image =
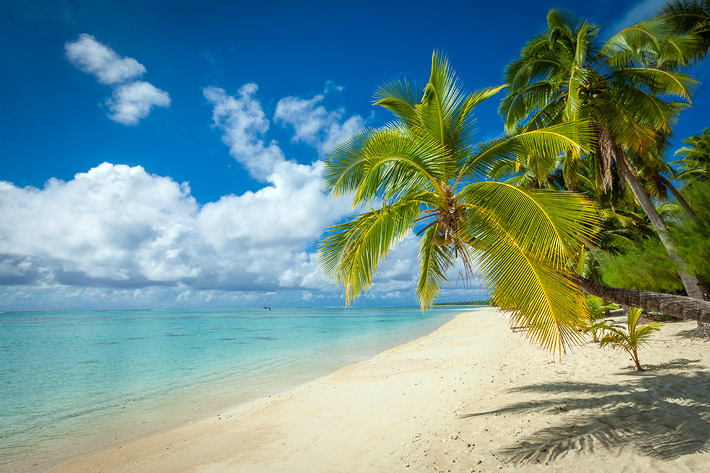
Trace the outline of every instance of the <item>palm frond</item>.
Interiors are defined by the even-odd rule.
[[[411,228],[419,213],[420,203],[416,200],[403,200],[393,204],[387,205],[356,216],[353,220],[330,227],[319,245],[319,254],[321,265],[325,273],[336,280],[344,287],[346,304],[350,303],[372,284],[372,279],[378,265],[387,255],[391,247],[399,242]]]
[[[657,95],[671,95],[681,97],[690,101],[692,93],[698,82],[690,75],[672,71],[667,71],[649,67],[638,67],[634,68],[624,67],[618,67],[609,73],[610,77],[623,83],[647,87],[650,92]]]
[[[477,269],[481,273],[495,304],[508,311],[514,324],[528,326],[526,334],[548,350],[561,353],[570,344],[582,340],[577,329],[584,325],[587,316],[580,291],[571,284],[554,269],[532,258],[518,243],[512,234],[491,215],[484,211],[470,218],[466,227],[474,252],[473,259]]]
[[[417,122],[416,107],[418,100],[415,96],[413,89],[407,80],[384,83],[377,90],[374,96],[374,105],[381,106],[391,111],[400,120],[410,125],[415,125]],[[414,90],[422,90],[421,88],[417,88],[415,83]]]
[[[563,153],[568,152],[579,154],[589,150],[594,141],[593,130],[590,123],[585,121],[575,121],[555,125],[539,129],[530,129],[505,138],[494,140],[481,144],[474,150],[470,159],[460,171],[457,182],[462,179],[479,180],[490,172],[494,163],[501,161],[516,161],[518,155],[524,155],[531,151],[550,156],[557,156]]]
[[[438,225],[434,225],[426,230],[422,236],[420,243],[419,253],[420,267],[420,275],[416,291],[417,297],[422,307],[427,308],[431,306],[438,296],[439,290],[443,284],[447,281],[447,271],[451,266],[456,257],[448,246],[444,245],[437,245],[435,240],[439,230]]]

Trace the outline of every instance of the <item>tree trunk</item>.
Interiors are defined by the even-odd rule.
[[[695,320],[700,323],[710,324],[710,302],[703,300],[684,296],[637,290],[614,288],[608,287],[577,275],[568,275],[567,278],[574,283],[584,292],[618,304],[638,307],[642,309],[668,314],[683,319]]]
[[[632,357],[634,362],[636,366],[637,371],[643,371],[643,369],[640,363],[638,356],[637,349],[637,345],[633,347]]]
[[[689,297],[697,299],[704,300],[703,292],[696,277],[689,273],[686,263],[677,252],[673,240],[667,227],[661,218],[649,197],[634,175],[622,151],[617,148],[616,159],[617,169],[629,185],[642,208],[651,221],[659,237],[671,258],[675,264],[686,291]],[[706,337],[710,336],[710,325],[703,327],[699,321],[695,335],[699,337]]]
[[[700,222],[697,216],[689,204],[671,182],[666,179],[665,177],[658,175],[660,181],[673,195],[686,212],[695,223],[699,227],[704,230],[704,226]]]

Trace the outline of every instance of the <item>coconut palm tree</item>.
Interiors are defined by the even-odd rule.
[[[710,180],[710,129],[706,128],[699,134],[697,134],[683,140],[683,143],[687,145],[679,149],[675,152],[675,156],[682,156],[682,159],[673,162],[670,164],[678,164],[681,171],[678,175],[678,178],[690,181],[696,180],[703,181]]]
[[[710,46],[710,0],[671,0],[663,7],[661,16],[671,24],[675,34],[693,34],[700,37],[701,41],[700,47],[696,50],[696,55],[690,59],[697,61],[704,58]]]
[[[511,312],[514,325],[528,325],[527,334],[552,351],[562,351],[569,342],[581,339],[579,329],[586,320],[586,308],[581,291],[559,274],[570,270],[585,240],[593,240],[597,217],[592,203],[571,192],[520,188],[510,184],[484,181],[491,168],[501,161],[513,162],[518,154],[534,151],[556,157],[564,152],[583,154],[592,129],[585,121],[563,123],[481,143],[474,142],[473,113],[476,106],[503,88],[495,87],[469,93],[464,90],[447,60],[435,51],[432,60],[431,75],[422,95],[406,81],[385,84],[377,90],[375,104],[392,111],[396,120],[380,129],[367,129],[336,147],[326,158],[324,176],[327,189],[336,195],[352,195],[354,207],[373,207],[330,229],[319,245],[323,269],[342,284],[348,304],[370,286],[379,263],[387,256],[389,249],[405,238],[419,237],[420,275],[416,294],[423,308],[431,305],[457,263],[465,277],[477,272],[483,275],[494,303]]]
[[[679,255],[669,231],[638,178],[639,163],[634,163],[635,159],[643,160],[670,131],[681,110],[689,105],[695,78],[678,71],[697,57],[703,41],[695,34],[676,34],[671,24],[662,15],[621,30],[605,42],[600,41],[600,28],[559,10],[551,10],[548,15],[548,29],[531,40],[524,46],[519,57],[507,66],[504,76],[510,87],[499,109],[509,130],[528,129],[585,118],[593,123],[597,140],[596,150],[584,158],[596,162],[606,187],[611,186],[614,167],[617,175],[625,181],[648,217],[676,267],[689,297],[703,299],[703,293],[696,277],[687,270],[687,264]],[[569,156],[566,168],[574,169],[577,156]],[[574,175],[566,172],[568,182],[573,181]],[[678,100],[667,100],[668,95]]]

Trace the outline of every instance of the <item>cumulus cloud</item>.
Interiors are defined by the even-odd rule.
[[[269,128],[269,121],[266,117],[260,102],[254,97],[259,87],[253,83],[249,83],[242,86],[238,91],[236,96],[230,96],[223,89],[215,87],[206,87],[203,92],[205,97],[213,106],[213,122],[215,127],[223,131],[222,141],[230,147],[230,154],[247,169],[250,174],[256,179],[264,181],[273,172],[275,164],[285,160],[284,154],[275,141],[265,144],[261,137]]]
[[[305,99],[298,97],[286,97],[278,101],[274,116],[275,120],[294,127],[294,141],[307,143],[315,147],[321,155],[326,153],[341,141],[351,136],[364,127],[364,121],[361,116],[354,115],[343,121],[344,110],[340,109],[329,112],[321,103],[324,99],[324,95],[317,95],[310,99]]]
[[[95,76],[101,84],[115,84],[138,78],[146,72],[145,67],[135,59],[128,57],[121,57],[111,48],[97,41],[94,36],[87,34],[81,34],[77,40],[65,44],[66,57],[73,65],[84,72]]]
[[[82,34],[76,41],[65,43],[65,51],[67,59],[77,68],[96,77],[99,82],[113,87],[112,98],[105,101],[110,111],[108,117],[112,120],[125,125],[136,125],[141,119],[146,117],[154,106],[168,107],[171,102],[168,93],[157,88],[148,82],[135,80],[146,73],[146,68],[135,59],[128,57],[121,57],[110,47],[97,41],[92,35]]]
[[[169,95],[165,92],[144,81],[138,81],[122,85],[114,89],[113,97],[106,102],[112,112],[108,115],[111,120],[127,125],[136,125],[140,120],[148,115],[153,106],[168,107],[171,102]]]
[[[60,284],[78,286],[140,287],[180,284],[201,289],[260,290],[282,286],[301,287],[305,278],[318,271],[316,261],[304,248],[328,226],[330,215],[309,215],[297,207],[309,205],[309,189],[293,188],[286,183],[278,189],[271,187],[241,196],[229,196],[200,208],[191,194],[188,184],[179,184],[169,178],[148,174],[143,168],[105,163],[85,173],[78,174],[69,182],[50,180],[43,189],[21,188],[5,182],[0,183],[0,275],[6,284]],[[298,271],[292,278],[280,283],[280,278],[286,269]],[[285,206],[281,213],[271,211]]]
[[[305,164],[286,159],[277,143],[263,141],[270,124],[256,96],[256,84],[246,84],[233,96],[218,88],[205,88],[204,95],[214,108],[213,119],[233,157],[266,184],[260,189],[227,196],[201,206],[192,195],[188,184],[146,172],[142,167],[104,163],[66,182],[51,178],[43,188],[21,187],[0,180],[0,286],[0,307],[38,308],[31,303],[50,290],[52,303],[75,308],[76,300],[91,301],[90,308],[114,305],[122,307],[220,305],[253,305],[260,302],[298,304],[314,301],[336,305],[342,303],[342,289],[325,278],[319,267],[315,244],[327,228],[352,212],[349,199],[336,199],[323,193],[321,182],[322,161]],[[401,299],[413,303],[418,272],[417,239],[410,234],[379,269],[369,299],[374,301],[400,293]],[[327,136],[325,120],[321,129],[313,128],[313,136]]]
[[[333,304],[341,304],[342,289],[322,275],[314,245],[325,229],[350,211],[348,202],[335,200],[323,194],[319,185],[319,167],[281,161],[272,174],[273,182],[258,191],[226,196],[217,201],[200,206],[191,194],[189,186],[166,177],[149,174],[142,168],[104,163],[66,182],[52,179],[43,188],[19,187],[7,182],[0,182],[0,285],[16,289],[0,291],[0,304],[4,307],[38,308],[29,304],[39,291],[52,289],[51,302],[72,307],[73,299],[126,307],[193,305],[253,305],[255,300],[296,304],[312,299]],[[402,300],[413,303],[418,271],[416,236],[409,235],[379,268],[368,298],[376,301],[400,290]]]

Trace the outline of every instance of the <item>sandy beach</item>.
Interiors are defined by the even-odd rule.
[[[59,465],[40,465],[42,470],[65,473],[92,472],[341,472],[348,471],[481,472],[504,471],[615,472],[702,472],[710,465],[710,342],[689,338],[695,322],[667,324],[639,354],[647,372],[636,373],[627,354],[590,343],[575,348],[561,360],[539,349],[518,332],[513,332],[505,316],[492,308],[464,312],[431,334],[386,351],[365,362],[355,364],[291,390],[234,407],[217,415],[155,436],[139,439]]]

